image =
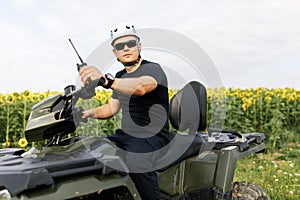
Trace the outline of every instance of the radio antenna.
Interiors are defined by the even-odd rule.
[[[82,59],[77,51],[70,38],[69,37],[69,42],[70,42],[77,55],[79,59],[82,64],[84,63]]]

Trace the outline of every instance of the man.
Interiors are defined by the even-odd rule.
[[[159,64],[143,60],[140,53],[142,48],[139,36],[136,34],[134,26],[123,26],[115,28],[111,31],[112,45],[114,54],[120,62],[124,65],[124,69],[118,72],[115,78],[110,74],[103,75],[95,66],[85,66],[80,71],[81,81],[87,85],[89,80],[99,80],[99,85],[113,90],[113,94],[110,102],[97,108],[85,111],[82,117],[85,118],[90,117],[100,119],[106,119],[112,117],[122,108],[122,129],[118,129],[114,135],[107,137],[127,152],[126,163],[130,171],[130,176],[134,182],[143,200],[148,200],[159,199],[159,188],[154,163],[155,159],[148,153],[156,151],[166,145],[170,139],[168,123],[168,109],[169,105],[168,94],[168,85],[166,76]]]

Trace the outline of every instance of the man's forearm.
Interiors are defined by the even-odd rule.
[[[117,91],[121,93],[126,95],[130,95],[141,96],[155,89],[157,85],[157,84],[154,78],[147,76],[143,76],[145,77],[135,78],[116,78],[114,82],[111,87],[112,89]]]
[[[106,104],[104,105],[103,105],[97,108],[93,109],[94,110],[94,114],[93,117],[99,119],[107,119],[112,117],[115,113],[113,111],[111,104]]]

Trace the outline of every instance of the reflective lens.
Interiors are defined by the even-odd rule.
[[[115,44],[114,47],[116,50],[123,50],[125,47],[125,45],[129,48],[135,47],[137,45],[137,41],[135,40],[128,40],[130,41]]]

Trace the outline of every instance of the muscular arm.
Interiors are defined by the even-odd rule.
[[[110,102],[101,106],[100,107],[85,111],[82,117],[82,118],[86,118],[90,117],[100,119],[105,119],[109,118],[113,116],[118,112],[120,108],[120,104],[119,100],[111,98]]]
[[[143,77],[135,78],[116,78],[114,82],[111,87],[112,89],[117,91],[123,94],[128,95],[142,96],[147,93],[152,91],[153,90],[157,87],[157,83],[155,79],[153,77],[149,76],[141,76]]]
[[[116,78],[114,82],[111,87],[111,89],[115,90],[123,94],[128,95],[142,96],[147,93],[152,91],[153,90],[157,87],[157,82],[153,77],[149,76],[140,76],[142,77],[134,78]],[[96,67],[92,66],[84,66],[80,71],[80,75],[83,83],[86,84],[89,77],[93,80],[96,80],[103,76],[101,73]]]

